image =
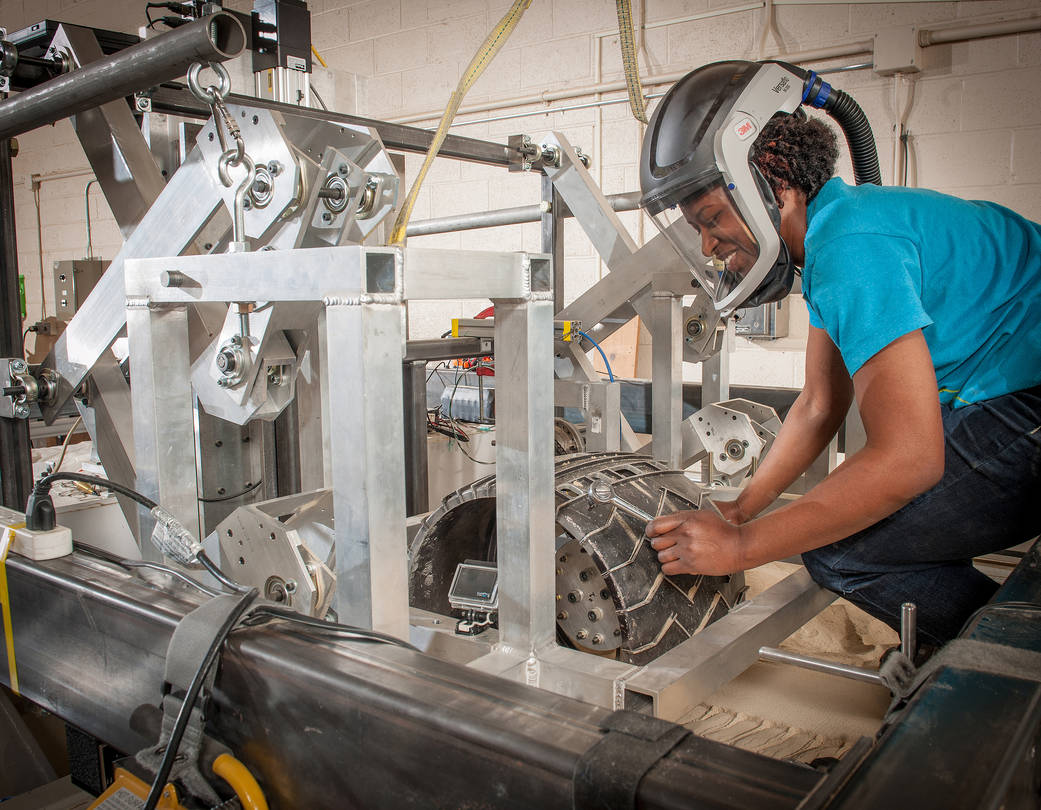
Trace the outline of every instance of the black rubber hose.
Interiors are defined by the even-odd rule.
[[[858,103],[849,95],[843,91],[832,88],[829,96],[823,105],[823,109],[837,122],[845,134],[849,148],[853,165],[855,181],[857,185],[868,183],[881,185],[881,177],[875,141],[869,121]]]

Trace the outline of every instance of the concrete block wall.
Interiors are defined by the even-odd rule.
[[[868,70],[831,74],[830,83],[853,94],[865,110],[876,133],[884,182],[892,182],[895,131],[914,88],[905,123],[910,134],[907,182],[970,198],[994,200],[1041,221],[1041,34],[1033,33],[928,48],[917,78],[881,77]],[[596,93],[552,103],[535,102],[539,93],[623,79],[612,0],[534,0],[511,38],[468,95],[463,107],[479,108],[458,117],[453,133],[503,142],[514,132],[539,138],[557,129],[592,157],[592,172],[607,194],[635,190],[642,126],[632,119],[623,92]],[[500,0],[312,0],[314,44],[333,70],[354,75],[358,113],[391,120],[427,115],[415,125],[431,127],[477,47],[512,3]],[[775,27],[763,38],[764,11],[733,0],[633,0],[644,76],[684,71],[720,58],[754,58],[867,40],[887,29],[911,25],[922,27],[994,21],[1037,14],[1037,0],[809,4],[775,6]],[[416,205],[414,220],[538,202],[538,177],[437,159]],[[40,312],[36,212],[29,176],[87,166],[67,122],[21,137],[22,152],[15,164],[20,264],[29,281],[30,319]],[[790,338],[755,343],[739,338],[731,364],[733,382],[799,386],[803,382],[802,349],[807,326],[804,306],[794,297]],[[88,0],[0,0],[0,24],[12,29],[44,17],[135,31],[143,18],[141,2]],[[44,262],[81,255],[85,249],[81,194],[88,176],[43,182],[40,193]],[[417,246],[536,251],[540,247],[539,227],[534,224],[417,238]],[[565,292],[570,301],[606,271],[575,222],[566,227]],[[451,317],[471,315],[483,306],[478,302],[454,301],[413,305],[409,312],[413,337],[437,336],[449,328]],[[93,191],[95,252],[110,256],[119,246],[118,234],[102,199]],[[655,232],[639,214],[621,216],[639,243]],[[650,354],[645,331],[633,370],[647,371]],[[868,61],[866,55],[814,64],[826,68]],[[407,184],[414,178],[422,158],[410,155],[406,161]],[[313,77],[322,92],[332,74]],[[849,180],[848,162],[843,155],[839,167]],[[246,9],[249,0],[235,0],[234,6]],[[651,96],[666,88],[648,85]]]

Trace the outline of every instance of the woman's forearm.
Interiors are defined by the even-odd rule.
[[[836,413],[816,407],[804,392],[796,399],[768,454],[735,503],[743,520],[750,520],[772,503],[809,467],[825,448],[838,429],[845,415],[845,409]]]

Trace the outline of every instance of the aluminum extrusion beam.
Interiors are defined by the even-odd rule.
[[[124,239],[128,238],[165,187],[165,180],[130,108],[122,97],[94,108],[82,111],[71,118],[74,128]],[[92,29],[62,24],[55,35],[51,47],[68,52],[80,71],[85,65],[105,59],[98,37]]]
[[[554,464],[552,430],[552,397],[546,395],[553,386],[553,304],[548,279],[544,279],[541,290],[533,290],[530,301],[495,300],[496,374],[497,433],[496,466],[496,517],[499,575],[499,627],[502,643],[522,651],[534,651],[555,641],[554,506]]]
[[[318,110],[270,100],[231,94],[226,99],[227,103],[266,109],[312,119],[318,122],[331,122],[371,128],[376,131],[387,149],[412,153],[426,153],[433,140],[434,131],[382,121],[377,119],[323,110]],[[438,156],[506,167],[521,163],[525,157],[518,151],[502,144],[449,134],[438,152]],[[150,91],[153,111],[205,119],[211,115],[208,107],[195,99],[184,85],[169,83]]]
[[[0,323],[0,357],[22,358],[23,353],[18,275],[11,140],[0,137]],[[0,489],[3,505],[19,510],[24,509],[32,482],[30,454],[30,441],[28,421],[24,419],[9,419],[0,417]]]
[[[683,440],[681,425],[682,419],[682,393],[683,325],[682,298],[667,291],[655,291],[652,296],[650,329],[652,338],[652,456],[666,462],[675,469],[682,468]]]
[[[425,362],[485,356],[490,354],[492,350],[491,342],[485,338],[469,337],[415,340],[407,340],[404,362],[425,361]]]
[[[759,649],[789,635],[819,613],[835,599],[835,595],[814,583],[806,570],[801,568],[764,592],[731,610],[728,614],[707,627],[690,640],[668,651],[628,680],[625,685],[626,690],[652,697],[655,716],[679,717],[720,686],[730,681],[758,659]]]
[[[129,47],[111,56],[93,62],[78,70],[62,75],[0,103],[0,139],[14,136],[145,89],[183,74],[193,62],[224,61],[238,56],[246,46],[246,34],[236,17],[226,13],[217,13]]]
[[[207,730],[229,746],[258,779],[271,807],[421,807],[572,808],[573,774],[580,757],[604,737],[598,727],[609,711],[397,647],[346,641],[316,631],[298,631],[283,624],[239,629],[230,638],[220,663]],[[177,621],[198,604],[199,595],[183,586],[160,590],[123,571],[77,554],[40,564],[12,555],[7,564],[17,662],[22,695],[127,754],[156,741],[166,648]],[[699,807],[794,809],[821,778],[819,771],[690,735],[641,779],[635,805],[646,810]],[[8,682],[6,665],[0,665],[0,681]]]
[[[176,256],[187,247],[222,203],[217,181],[207,169],[199,150],[193,150],[180,170],[169,181],[164,192],[146,214],[141,224],[130,236],[101,279],[57,341],[44,365],[55,370],[59,376],[56,396],[42,408],[45,419],[52,419],[123,329],[126,322],[123,263],[127,257]],[[192,200],[193,205],[185,205],[186,198]],[[226,300],[236,300],[232,294]]]

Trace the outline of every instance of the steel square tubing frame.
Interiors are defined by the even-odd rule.
[[[523,254],[350,247],[128,260],[126,267],[127,319],[131,356],[136,359],[133,398],[138,488],[168,508],[188,529],[198,532],[199,518],[188,340],[188,304],[242,300],[322,303],[319,319],[326,485],[333,489],[337,540],[337,594],[334,604],[340,620],[408,637],[402,386],[399,370],[404,355],[403,300],[457,297],[461,288],[472,298],[491,298],[500,309],[496,324],[502,409],[498,451],[499,534],[503,568],[500,620],[504,640],[525,647],[553,641],[553,453],[551,408],[552,372],[552,268],[549,259]],[[150,531],[151,519],[143,517],[143,531]]]

